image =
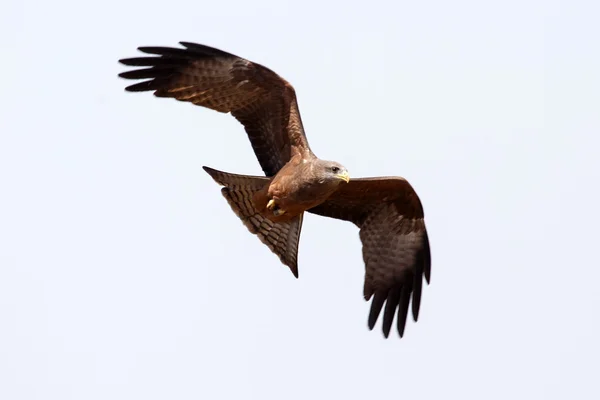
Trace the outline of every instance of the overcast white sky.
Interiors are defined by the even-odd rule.
[[[1,77],[0,114],[0,398],[5,399],[355,399],[378,398],[429,399],[600,399],[600,309],[598,239],[600,98],[599,3],[570,1],[373,1],[357,3],[261,1],[98,1],[7,1],[0,12]],[[402,175],[410,180],[423,201],[433,251],[432,284],[424,289],[419,323],[409,322],[402,341],[394,334],[384,341],[379,322],[374,332],[367,329],[368,304],[362,298],[364,268],[357,228],[348,223],[307,215],[301,240],[299,281],[244,227],[230,209],[202,165],[237,173],[256,174],[261,172],[242,127],[232,117],[147,94],[126,94],[117,59],[138,56],[137,45],[176,45],[180,39],[214,46],[271,67],[295,86],[308,139],[317,156],[342,162],[354,176]]]

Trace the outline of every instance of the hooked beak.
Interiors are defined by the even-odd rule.
[[[336,175],[338,178],[348,183],[350,179],[349,173],[346,171],[345,171],[341,173]]]

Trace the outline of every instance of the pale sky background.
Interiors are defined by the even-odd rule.
[[[1,77],[0,122],[0,399],[145,399],[600,399],[600,307],[598,246],[600,153],[600,3],[596,1],[371,1],[358,3],[261,1],[98,1],[7,1],[0,12]],[[242,127],[230,116],[146,94],[127,94],[118,59],[138,56],[138,45],[175,46],[181,39],[214,46],[268,66],[294,84],[309,141],[317,156],[342,162],[354,176],[402,175],[413,184],[424,204],[432,249],[432,283],[424,289],[419,323],[408,322],[405,337],[384,340],[379,322],[374,331],[366,329],[369,304],[362,299],[364,268],[357,229],[351,224],[308,214],[301,237],[298,280],[237,219],[201,165],[237,173],[256,174],[261,172]]]

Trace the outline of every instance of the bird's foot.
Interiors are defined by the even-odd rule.
[[[273,212],[273,215],[278,216],[285,214],[285,211],[280,208],[279,207],[272,198],[268,203],[266,207],[267,207],[267,209]]]

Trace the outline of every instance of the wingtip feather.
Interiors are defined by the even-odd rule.
[[[368,326],[371,331],[375,325],[378,318],[381,312],[384,303],[386,298],[381,292],[376,292],[374,297],[371,303],[371,307],[368,319]]]
[[[427,231],[425,229],[423,241],[424,239],[424,246],[423,250],[424,254],[424,274],[427,284],[429,285],[431,281],[431,252],[429,240]]]
[[[146,80],[148,81],[144,81],[134,84],[125,87],[125,91],[132,92],[139,92],[155,90],[152,84],[155,80]]]
[[[408,310],[412,289],[409,282],[408,284],[403,285],[400,298],[399,303],[397,318],[397,329],[401,339],[403,336],[405,331],[408,313]]]

